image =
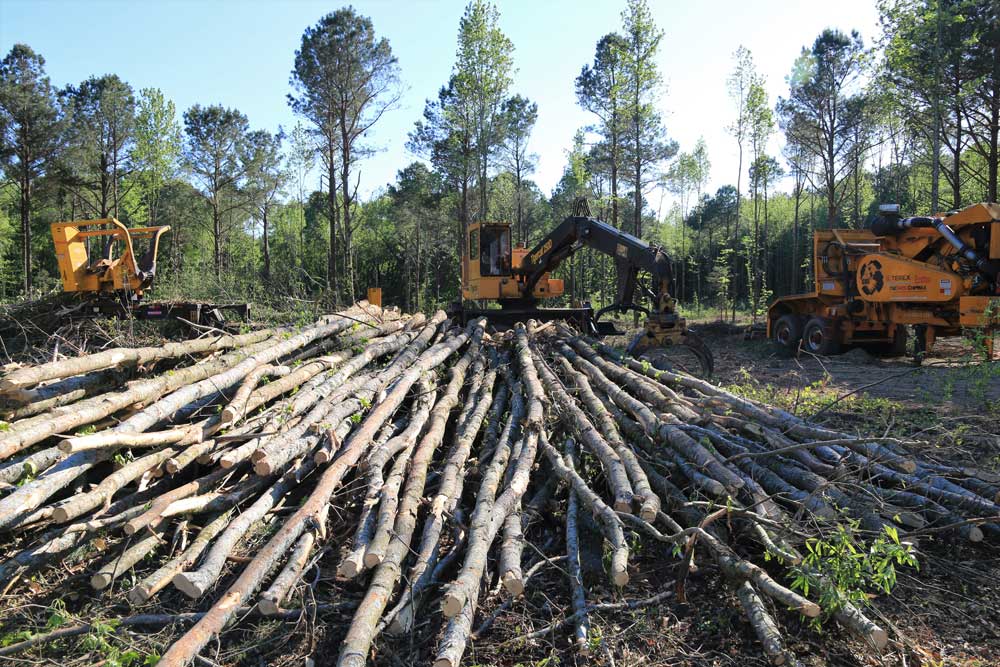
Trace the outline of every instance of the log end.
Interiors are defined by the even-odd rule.
[[[363,561],[365,567],[369,569],[374,568],[381,564],[384,558],[384,554],[370,551],[364,555]]]
[[[321,465],[325,464],[330,461],[331,457],[331,452],[321,449],[314,454],[314,460],[317,465]]]
[[[878,626],[868,633],[865,639],[872,647],[881,652],[888,644],[889,638],[887,632]]]
[[[127,522],[124,526],[123,530],[127,536],[131,536],[137,533],[143,526],[147,525],[147,523],[142,516],[141,516]]]
[[[96,590],[102,590],[108,587],[114,580],[110,573],[104,572],[99,572],[92,576],[90,582],[91,586]]]
[[[235,466],[238,461],[235,456],[229,454],[221,456],[218,463],[221,467],[225,469],[229,469]]]
[[[53,509],[52,514],[53,521],[57,523],[62,523],[67,521],[73,518],[70,514],[66,507],[62,506],[58,506]]]
[[[454,617],[460,613],[465,603],[465,596],[453,590],[449,590],[443,597],[441,606],[443,614],[446,618],[450,618]]]
[[[181,467],[177,460],[173,458],[166,460],[163,466],[168,474],[172,475],[177,473],[181,468]]]
[[[172,580],[172,584],[179,590],[192,599],[196,599],[202,596],[207,588],[201,581],[197,571],[191,572],[182,572],[175,575]]]
[[[364,569],[361,557],[353,553],[342,561],[338,568],[338,576],[349,579],[351,579],[359,575]]]
[[[272,475],[273,467],[269,461],[265,458],[254,463],[254,472],[259,476],[265,477]]]
[[[129,591],[127,595],[127,599],[129,603],[136,606],[144,603],[149,600],[151,596],[149,588],[142,584],[138,584]]]
[[[640,509],[640,513],[639,514],[640,518],[648,523],[652,524],[656,521],[658,514],[658,508],[652,503],[644,502]]]
[[[618,512],[631,513],[632,509],[632,505],[631,500],[623,497],[616,497],[614,504],[614,509]]]
[[[281,612],[278,601],[268,597],[262,597],[258,603],[258,611],[264,616],[275,616]]]
[[[620,571],[613,572],[611,578],[615,586],[619,587],[623,587],[627,584],[629,580],[629,576],[627,570],[618,570]]]
[[[414,615],[414,609],[412,604],[407,604],[396,614],[386,630],[390,635],[398,637],[409,634],[413,627]]]
[[[60,441],[58,445],[59,450],[64,453],[72,453],[74,450],[74,446],[73,439],[69,438]]]
[[[221,413],[221,423],[228,424],[233,424],[237,416],[237,411],[231,407],[225,407]]]
[[[502,577],[502,582],[505,589],[514,597],[519,597],[524,593],[525,586],[522,574],[520,572],[508,571]]]
[[[449,657],[441,657],[434,660],[433,667],[458,667],[458,665],[452,661]]]
[[[975,543],[982,542],[984,538],[983,531],[977,526],[973,525],[969,527],[967,536],[970,541]]]
[[[798,611],[805,616],[811,618],[817,618],[821,613],[821,609],[819,605],[810,601],[808,601],[799,607]]]

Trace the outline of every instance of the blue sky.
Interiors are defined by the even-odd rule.
[[[26,42],[45,57],[47,69],[55,85],[75,84],[92,74],[116,73],[137,88],[158,87],[177,104],[179,113],[193,104],[219,103],[241,109],[255,128],[291,127],[297,121],[285,102],[294,54],[304,29],[341,4],[315,1],[199,0],[0,0],[0,47],[5,54],[14,42]],[[824,28],[859,29],[867,45],[878,36],[875,0],[840,0],[833,2],[782,0],[718,0],[714,2],[649,0],[659,26],[666,32],[658,61],[667,86],[660,102],[670,136],[688,151],[701,135],[707,140],[712,167],[710,188],[736,180],[736,145],[724,130],[734,114],[725,89],[734,51],[741,43],[749,48],[767,82],[772,104],[788,89],[784,80],[800,50]],[[517,72],[513,89],[539,103],[539,118],[529,147],[540,157],[535,179],[546,193],[557,183],[575,130],[594,119],[575,104],[574,81],[582,66],[592,60],[595,43],[601,35],[619,28],[623,1],[500,0],[501,26],[514,43]],[[400,105],[376,126],[372,140],[382,150],[362,165],[361,189],[367,196],[394,180],[396,171],[415,158],[405,150],[406,135],[450,73],[455,51],[457,28],[466,0],[360,0],[353,5],[373,20],[377,32],[389,39],[398,58],[406,91]],[[779,137],[774,138],[771,152],[780,150]]]

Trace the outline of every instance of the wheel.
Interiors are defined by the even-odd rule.
[[[773,326],[772,335],[774,342],[783,347],[793,352],[797,350],[802,336],[802,325],[801,320],[797,315],[786,314],[778,319]]]
[[[803,331],[802,340],[803,348],[812,354],[823,355],[833,355],[840,352],[840,343],[835,330],[835,323],[815,316],[807,322]]]
[[[873,344],[869,345],[867,349],[873,354],[884,357],[892,358],[897,357],[906,357],[909,337],[907,328],[903,325],[897,325],[894,336],[891,342]]]

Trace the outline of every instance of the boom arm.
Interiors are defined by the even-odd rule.
[[[630,309],[646,311],[633,302],[639,270],[646,270],[651,274],[656,292],[649,294],[658,312],[673,312],[673,299],[668,295],[672,276],[668,255],[662,249],[648,244],[599,220],[585,216],[574,215],[567,218],[535,246],[525,259],[519,271],[524,277],[524,294],[531,294],[534,286],[545,273],[553,270],[581,247],[586,246],[613,257],[616,264],[618,277],[617,302],[611,307],[623,311]]]

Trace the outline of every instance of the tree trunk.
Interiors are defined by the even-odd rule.
[[[222,267],[221,234],[222,234],[221,217],[216,199],[213,198],[212,206],[213,210],[212,214],[213,218],[213,259],[216,279],[221,279]]]
[[[733,250],[730,269],[730,282],[729,287],[731,302],[731,322],[735,322],[736,311],[737,293],[736,289],[738,272],[738,245],[740,214],[742,173],[743,155],[743,146],[742,141],[738,141],[738,174],[736,188],[736,201],[735,220],[733,234],[730,240]]]
[[[327,173],[328,195],[327,200],[329,231],[329,249],[327,267],[327,288],[332,290],[332,296],[335,303],[339,298],[339,279],[337,273],[337,254],[338,250],[337,237],[337,221],[338,217],[335,178],[335,151],[336,147],[332,139],[328,139],[327,146]]]
[[[269,243],[269,224],[266,205],[262,210],[262,217],[263,229],[262,233],[264,266],[263,269],[263,276],[265,280],[270,280],[271,274],[270,252]]]
[[[989,131],[988,182],[988,199],[992,202],[998,202],[998,160],[998,134],[1000,134],[1000,46],[995,46],[994,50],[992,80],[991,106]]]
[[[31,251],[32,237],[32,232],[30,224],[31,194],[32,184],[30,172],[27,164],[22,161],[22,168],[20,188],[21,199],[20,212],[22,237],[23,241],[22,258],[23,282],[25,297],[30,299],[30,292],[32,288],[32,255]]]
[[[352,197],[349,180],[352,143],[353,139],[349,135],[345,125],[345,119],[342,115],[341,120],[341,183],[343,211],[344,248],[348,299],[348,303],[353,303],[356,295],[355,284],[354,266],[352,252],[352,234],[351,213]]]

